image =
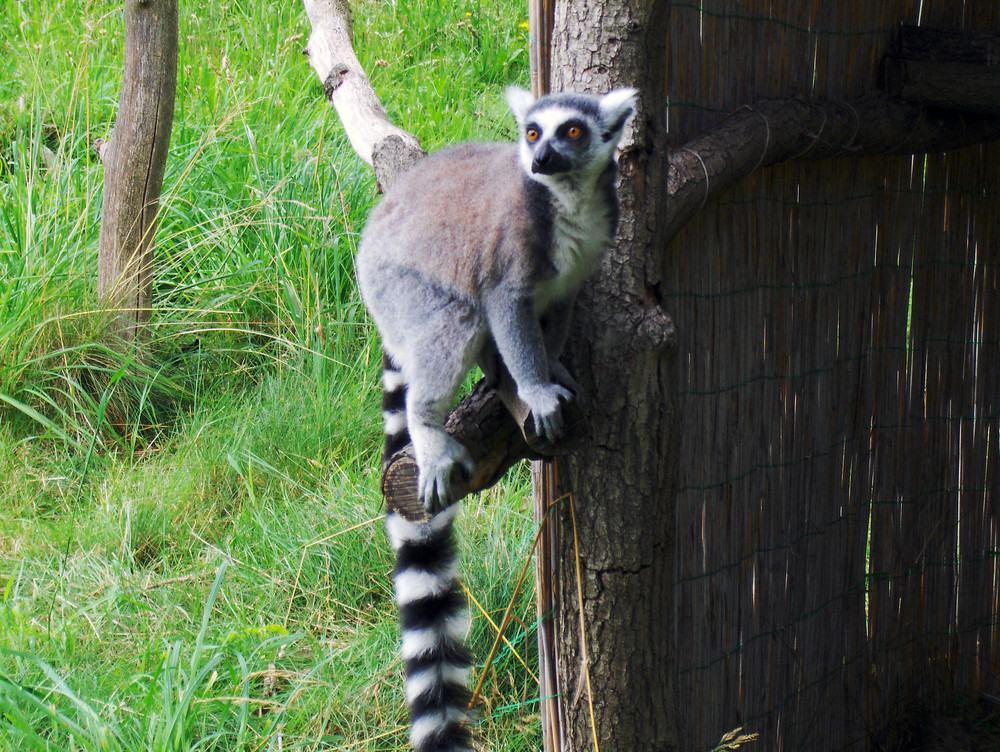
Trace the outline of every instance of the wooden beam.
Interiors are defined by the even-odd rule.
[[[925,27],[904,26],[899,29],[895,43],[883,62],[881,74],[882,88],[889,94],[909,102],[956,111],[1000,115],[1000,32],[934,29]]]
[[[817,161],[840,157],[856,158],[871,155],[914,154],[944,152],[1000,138],[1000,117],[935,110],[875,92],[851,101],[783,99],[765,100],[740,108],[706,133],[693,139],[669,154],[668,189],[671,196],[670,215],[660,220],[669,223],[668,236],[672,236],[706,204],[757,170],[787,161]]]

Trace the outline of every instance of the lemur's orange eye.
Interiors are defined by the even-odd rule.
[[[582,135],[582,131],[580,127],[576,126],[571,126],[567,131],[568,137],[572,139],[577,139]]]
[[[527,141],[532,143],[538,140],[539,136],[539,131],[535,128],[528,128],[526,131],[526,137]]]

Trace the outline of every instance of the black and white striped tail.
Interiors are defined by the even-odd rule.
[[[390,510],[386,519],[388,533],[396,555],[394,585],[399,606],[402,635],[402,655],[406,671],[406,696],[411,715],[410,743],[417,752],[470,752],[472,748],[469,679],[471,657],[464,644],[469,622],[466,600],[457,579],[457,553],[452,527],[461,504],[454,504],[425,523],[412,523]]]
[[[391,543],[396,553],[394,580],[402,633],[402,652],[406,673],[406,697],[411,715],[410,743],[417,752],[471,752],[471,718],[468,706],[471,695],[468,688],[471,657],[464,644],[469,622],[466,602],[457,577],[457,551],[453,534],[453,521],[462,505],[454,504],[427,522],[410,522],[392,510],[387,512],[386,523]],[[386,354],[383,373],[383,412],[385,439],[383,466],[410,441],[406,418],[406,381]]]
[[[402,373],[394,365],[388,355],[383,354],[383,400],[382,404],[384,425],[384,448],[382,462],[384,468],[393,455],[404,447],[410,442],[406,414],[406,397],[407,387]]]

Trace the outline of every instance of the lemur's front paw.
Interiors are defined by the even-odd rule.
[[[473,458],[466,448],[457,441],[451,440],[444,451],[435,458],[424,463],[418,463],[418,494],[427,512],[433,515],[443,510],[456,500],[455,487],[457,473],[461,479],[468,480],[472,475],[474,468]]]
[[[544,437],[551,442],[556,442],[563,434],[563,421],[561,399],[570,402],[573,398],[573,393],[568,389],[556,383],[550,383],[528,388],[519,392],[519,396],[528,406],[532,414],[536,434]]]
[[[584,391],[580,385],[561,362],[555,360],[550,363],[550,371],[552,380],[562,385],[571,391],[575,400],[581,400],[584,396]]]

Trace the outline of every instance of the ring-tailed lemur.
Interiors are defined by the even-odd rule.
[[[443,421],[467,372],[477,362],[491,380],[505,367],[517,386],[518,395],[530,408],[537,432],[554,441],[562,432],[561,401],[571,399],[578,386],[558,360],[567,335],[570,313],[580,284],[596,270],[616,231],[618,215],[614,153],[634,109],[636,90],[621,88],[601,97],[566,93],[534,99],[530,93],[512,86],[506,96],[519,125],[519,144],[466,144],[428,156],[399,178],[371,215],[359,247],[357,270],[361,292],[382,337],[385,354],[384,389],[385,461],[412,439],[418,468],[418,492],[428,512],[437,513],[428,523],[412,523],[389,510],[386,525],[396,554],[395,587],[401,615],[403,657],[406,663],[406,693],[411,712],[411,744],[421,752],[465,750],[470,746],[467,680],[470,662],[464,646],[467,618],[464,598],[459,586],[452,523],[457,512],[452,486],[454,472],[471,473],[474,464],[467,449],[443,431]]]

